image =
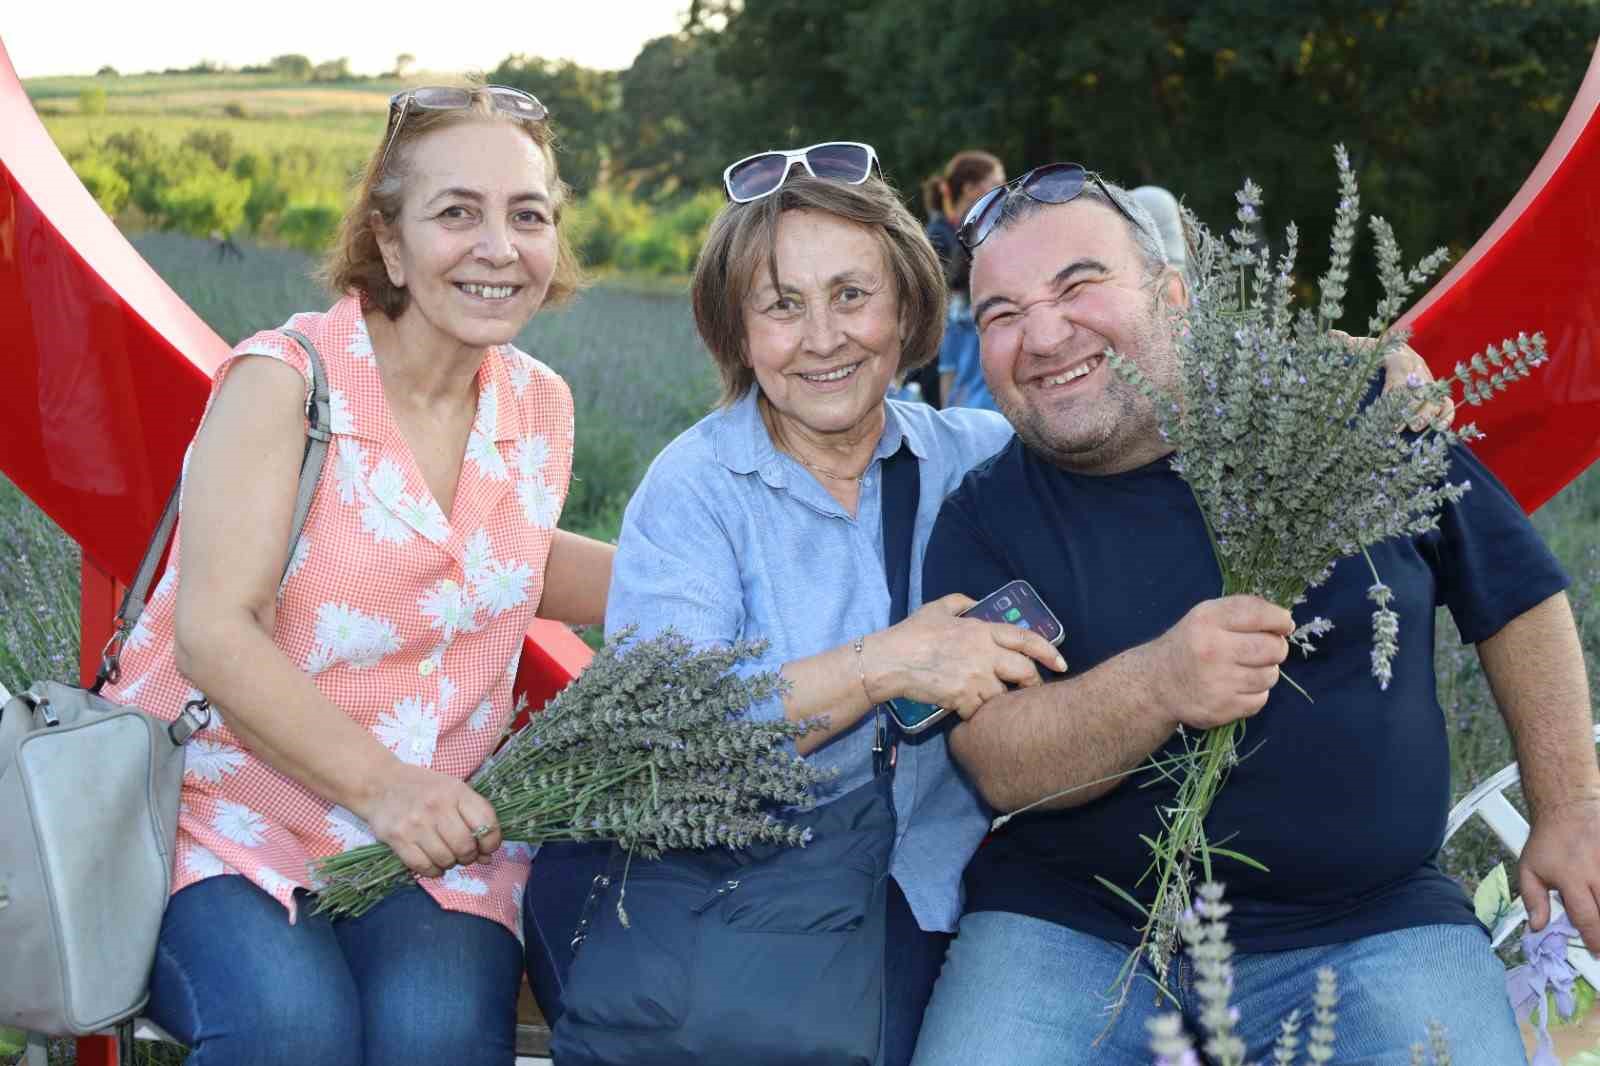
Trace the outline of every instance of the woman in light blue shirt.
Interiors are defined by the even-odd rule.
[[[702,643],[765,638],[768,652],[752,669],[779,669],[790,686],[786,697],[751,709],[753,715],[798,719],[827,715],[827,728],[800,738],[799,753],[838,772],[837,795],[872,777],[872,706],[904,696],[968,714],[1008,684],[1038,684],[1034,660],[1061,669],[1058,652],[1034,632],[957,617],[972,601],[955,596],[921,607],[892,627],[882,554],[880,462],[906,446],[918,460],[920,488],[912,539],[909,604],[920,605],[921,561],[941,501],[966,471],[1001,449],[1011,428],[992,411],[944,410],[884,398],[891,380],[937,355],[946,294],[939,263],[921,227],[886,183],[864,167],[856,184],[796,174],[760,198],[730,203],[712,225],[692,286],[698,328],[723,378],[722,404],[658,455],[625,513],[608,605],[607,632],[636,624],[644,635],[669,627]],[[944,729],[900,738],[894,785],[897,832],[891,872],[885,1063],[909,1062],[922,1012],[960,910],[960,872],[986,830],[987,818],[975,791],[948,759]]]

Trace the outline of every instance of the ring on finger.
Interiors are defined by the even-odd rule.
[[[480,840],[488,835],[492,832],[492,825],[488,824],[482,824],[471,829],[471,836],[476,840]]]

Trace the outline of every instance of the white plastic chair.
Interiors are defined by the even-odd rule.
[[[1505,798],[1504,791],[1520,782],[1520,770],[1517,763],[1512,763],[1474,787],[1449,813],[1444,838],[1446,842],[1474,816],[1481,818],[1501,843],[1515,855],[1520,855],[1528,840],[1530,829],[1527,819]],[[1490,932],[1492,943],[1497,948],[1528,920],[1525,903],[1519,898],[1514,898],[1511,907]],[[1588,952],[1579,941],[1569,947],[1569,962],[1595,989],[1600,989],[1600,960]],[[1558,892],[1551,897],[1551,920],[1564,912]],[[1595,743],[1600,744],[1600,724],[1594,730]]]

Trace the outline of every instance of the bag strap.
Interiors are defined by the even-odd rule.
[[[307,401],[307,438],[299,475],[298,492],[284,573],[286,577],[318,484],[331,437],[331,405],[327,376],[319,353],[309,338],[297,331],[285,329],[280,331],[295,341],[307,354],[312,373],[312,389]],[[91,691],[97,692],[107,682],[118,678],[121,645],[137,623],[147,604],[147,597],[159,563],[169,544],[178,519],[182,482],[180,473],[179,483],[174,486],[133,580],[117,613],[112,636],[102,654],[101,665]]]
[[[908,442],[903,439],[900,448],[881,463],[881,520],[885,576],[891,602],[889,623],[894,626],[909,614],[909,589],[915,524],[920,501],[920,465]],[[880,773],[893,767],[896,729],[893,720],[879,704],[874,708],[875,722],[874,757],[875,771]]]
[[[906,442],[901,448],[882,462],[881,519],[886,581],[891,598],[890,625],[897,624],[909,614],[909,584],[915,524],[920,500],[920,464]]]

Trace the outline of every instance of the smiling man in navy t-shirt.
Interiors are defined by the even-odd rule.
[[[1309,1004],[1319,967],[1336,970],[1341,992],[1334,1063],[1405,1063],[1433,1020],[1447,1026],[1455,1063],[1496,1066],[1525,1061],[1499,962],[1461,889],[1435,867],[1449,796],[1449,752],[1432,669],[1434,605],[1445,605],[1478,651],[1518,749],[1534,827],[1521,864],[1522,887],[1542,925],[1547,889],[1558,888],[1590,947],[1600,947],[1600,777],[1591,740],[1587,682],[1561,570],[1507,492],[1462,448],[1450,476],[1473,487],[1429,535],[1386,542],[1370,552],[1405,623],[1388,691],[1370,676],[1369,573],[1363,560],[1342,561],[1299,611],[1336,623],[1310,658],[1296,654],[1290,672],[1316,703],[1277,683],[1292,624],[1289,613],[1254,597],[1215,598],[1221,580],[1192,494],[1170,467],[1151,404],[1104,363],[1107,346],[1127,355],[1159,386],[1173,382],[1177,357],[1168,310],[1187,299],[1181,276],[1167,264],[1147,217],[1119,188],[1088,182],[1071,202],[1041,204],[1023,186],[1008,194],[999,223],[975,249],[972,285],[986,377],[1019,438],[969,475],[945,504],[927,551],[923,593],[982,596],[1013,578],[1027,578],[1064,624],[1069,677],[992,699],[952,730],[950,748],[994,808],[1010,812],[1055,796],[996,832],[967,868],[967,907],[922,1029],[917,1066],[1149,1061],[1145,1019],[1173,1007],[1139,980],[1113,1019],[1118,975],[1144,920],[1100,879],[1150,903],[1149,847],[1177,790],[1140,766],[1185,742],[1180,732],[1248,718],[1239,762],[1207,818],[1208,838],[1261,862],[1270,872],[1219,859],[1214,875],[1227,885],[1236,955],[1233,994],[1252,1061],[1265,1058],[1279,1019]],[[1167,984],[1195,1028],[1194,970],[1179,963]]]

